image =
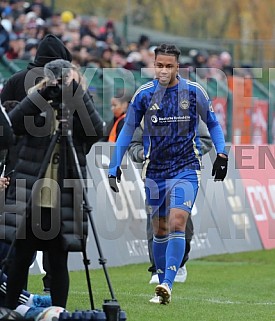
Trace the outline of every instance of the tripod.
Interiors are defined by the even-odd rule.
[[[63,103],[59,105],[58,114],[56,118],[59,122],[59,126],[53,135],[43,161],[41,165],[37,180],[44,178],[54,150],[57,143],[60,143],[61,150],[63,149],[63,151],[67,149],[71,157],[75,171],[77,177],[75,177],[80,183],[83,194],[83,209],[86,213],[92,229],[99,255],[99,263],[102,265],[111,296],[111,300],[113,303],[117,303],[106,267],[106,260],[103,256],[99,240],[91,212],[92,212],[92,208],[89,203],[86,188],[80,166],[77,153],[73,142],[72,131],[70,127],[70,112]],[[86,251],[86,245],[83,237],[80,238],[83,257],[83,260],[87,282],[91,308],[93,310],[95,309],[91,284],[88,265],[90,264]],[[3,262],[3,266],[0,275],[0,280],[5,270],[6,265],[10,258],[16,242],[16,235],[10,247],[7,255]],[[25,214],[17,232],[19,234],[23,227],[24,218],[26,219],[31,206],[31,196],[27,202]],[[63,156],[61,152],[60,159]],[[115,305],[119,308],[118,304]],[[65,160],[65,166],[66,164],[66,158]]]

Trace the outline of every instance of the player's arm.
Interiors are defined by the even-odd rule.
[[[119,191],[117,186],[116,181],[120,182],[120,178],[121,174],[120,166],[124,155],[127,150],[130,143],[131,143],[134,132],[136,128],[139,124],[143,116],[141,112],[136,110],[134,105],[130,104],[128,108],[126,116],[124,125],[119,135],[115,145],[114,151],[111,158],[108,175],[110,187],[116,192]]]
[[[198,110],[202,119],[206,124],[210,134],[212,140],[216,150],[217,156],[215,161],[213,165],[212,174],[215,181],[223,181],[227,173],[227,168],[228,158],[227,153],[225,149],[225,140],[223,132],[221,127],[217,119],[210,100],[206,92],[202,88],[199,92],[198,97],[199,97],[198,102]]]

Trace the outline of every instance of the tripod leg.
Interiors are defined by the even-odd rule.
[[[90,260],[88,260],[86,251],[85,246],[83,238],[81,242],[82,243],[82,247],[83,261],[85,269],[86,278],[87,282],[89,295],[91,307],[91,310],[94,310],[95,308],[92,291],[91,282],[89,274],[89,270],[88,265],[90,264]]]
[[[103,269],[106,279],[111,296],[112,300],[116,301],[114,293],[106,267],[106,260],[103,256],[102,250],[100,244],[98,236],[93,219],[91,213],[91,207],[89,204],[88,196],[87,195],[86,188],[78,159],[78,158],[73,142],[71,134],[71,130],[67,137],[67,139],[70,151],[73,157],[74,164],[77,171],[78,177],[81,183],[82,190],[84,195],[84,201],[85,205],[84,205],[88,214],[89,221],[91,225],[96,244],[99,255],[99,263],[102,265]]]
[[[104,258],[99,241],[99,240],[95,226],[91,213],[91,210],[88,210],[88,216],[93,232],[99,255],[99,264],[102,265],[103,269],[106,279],[108,285],[112,300],[116,300],[112,286],[110,280],[106,266],[106,264],[107,260]],[[87,204],[88,204],[87,195],[84,194],[84,199],[86,203]]]

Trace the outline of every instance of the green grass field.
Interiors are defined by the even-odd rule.
[[[275,250],[251,252],[212,256],[197,260],[191,260],[187,263],[188,277],[186,282],[182,284],[176,283],[173,289],[171,304],[165,306],[152,304],[147,301],[153,296],[155,286],[148,284],[150,275],[147,271],[148,264],[141,264],[112,268],[107,265],[107,269],[115,295],[122,309],[126,311],[128,321],[251,321],[268,321],[275,320]],[[67,308],[71,312],[77,309],[85,310],[90,308],[85,272],[71,272],[70,294]],[[94,302],[96,308],[101,309],[104,299],[111,299],[103,269],[90,271]],[[41,275],[31,275],[29,279],[29,291],[40,293],[42,286]]]

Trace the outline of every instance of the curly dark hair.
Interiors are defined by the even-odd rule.
[[[164,44],[160,44],[154,51],[155,53],[155,58],[159,55],[171,55],[176,57],[177,61],[179,60],[179,55],[180,57],[181,51],[174,45]]]

